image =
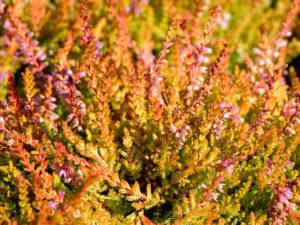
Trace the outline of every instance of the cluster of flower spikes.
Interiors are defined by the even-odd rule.
[[[1,101],[0,120],[0,224],[178,224],[297,224],[299,207],[299,148],[300,84],[296,78],[292,80],[292,86],[288,90],[283,80],[286,69],[284,63],[293,21],[299,11],[300,0],[294,0],[278,35],[274,39],[264,36],[254,51],[255,57],[245,56],[245,66],[231,69],[230,46],[225,40],[214,36],[215,31],[227,29],[230,18],[220,5],[209,8],[209,1],[198,1],[194,11],[184,12],[167,0],[174,17],[170,19],[170,27],[162,44],[162,49],[156,54],[152,41],[142,48],[133,40],[130,19],[143,15],[143,10],[150,10],[152,1],[132,1],[128,4],[114,0],[96,1],[102,8],[102,16],[93,11],[94,1],[83,0],[78,3],[70,0],[59,3],[58,9],[66,12],[70,6],[78,17],[72,20],[62,45],[50,52],[51,44],[40,43],[35,39],[43,40],[42,30],[35,34],[30,29],[19,10],[26,2],[5,3],[0,0],[0,11],[3,24],[4,48],[10,50],[7,54],[13,54],[18,71],[12,67],[8,73],[8,96]],[[31,20],[33,30],[37,31],[41,25]],[[100,21],[94,29],[90,22],[96,19]],[[207,19],[202,22],[199,17],[207,14]]]

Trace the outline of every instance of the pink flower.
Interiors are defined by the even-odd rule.
[[[61,171],[60,169],[58,173],[59,177],[64,178],[68,177],[67,176],[67,174],[65,170],[61,169]]]
[[[55,113],[50,111],[49,114],[50,121],[51,119],[53,121],[58,119],[59,117],[60,116]]]
[[[53,169],[63,181],[63,182],[67,183],[71,183],[73,185],[79,185],[83,177],[81,170],[75,171],[72,166],[69,162],[64,162],[62,165],[57,163],[53,163],[51,166],[51,169]],[[64,192],[62,193],[60,193],[60,197],[64,196]]]
[[[219,106],[221,109],[224,109],[228,107],[229,106],[225,103],[220,103]]]
[[[2,117],[0,117],[0,127],[4,128],[5,124],[4,118]]]
[[[86,75],[87,74],[83,71],[79,74],[80,78],[84,78]]]
[[[233,165],[229,165],[225,167],[227,168],[225,169],[227,173],[232,174],[233,170]]]
[[[51,209],[54,210],[58,204],[59,203],[57,203],[54,201],[50,201],[48,204]]]
[[[223,190],[224,183],[220,183],[217,188],[221,193]]]
[[[293,162],[290,160],[289,159],[286,163],[286,166],[289,167],[293,167],[294,166],[294,162]]]
[[[273,169],[272,168],[273,163],[269,158],[266,163],[267,167],[267,169],[265,173],[268,175],[270,175],[271,174]]]
[[[217,175],[216,179],[219,181],[222,181],[224,179],[222,175]]]
[[[280,194],[278,196],[279,201],[282,203],[287,205],[288,203],[289,205],[289,201],[288,200],[284,195]]]
[[[9,139],[7,142],[8,147],[9,146],[12,146],[14,144],[14,140],[13,139]]]
[[[212,192],[208,194],[208,198],[211,200],[212,199],[216,201],[217,201],[217,200],[219,196],[219,194],[214,192]]]
[[[58,193],[58,197],[60,201],[63,201],[65,194],[65,192],[63,191],[59,191]]]
[[[222,159],[220,163],[220,165],[224,167],[227,173],[232,174],[233,170],[233,164],[235,160],[232,158],[228,158],[230,159]]]
[[[208,189],[208,187],[203,183],[202,182],[199,186],[199,188],[200,188],[202,192],[206,192]]]
[[[286,187],[283,189],[283,193],[284,195],[287,199],[291,199],[293,195],[292,190],[291,192],[290,188]]]
[[[56,162],[51,164],[51,169],[56,170],[59,168],[59,164]]]
[[[224,115],[225,120],[226,119],[230,118],[231,114],[230,112],[226,112]]]
[[[296,113],[296,109],[297,105],[295,101],[291,101],[287,103],[284,106],[282,113],[283,116],[291,116]]]

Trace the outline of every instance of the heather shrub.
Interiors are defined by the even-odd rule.
[[[53,1],[43,0],[0,0],[1,29],[0,46],[0,146],[0,224],[177,224],[273,224],[299,224],[300,184],[299,174],[300,160],[300,88],[298,67],[291,63],[300,53],[299,0],[258,1],[156,0],[106,0],[60,0]]]

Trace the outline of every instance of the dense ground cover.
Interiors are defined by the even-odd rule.
[[[27,0],[0,0],[0,99],[0,224],[184,224],[273,224],[299,224],[300,184],[299,174],[300,162],[300,96],[299,69],[300,39],[299,0],[210,0],[106,0]]]

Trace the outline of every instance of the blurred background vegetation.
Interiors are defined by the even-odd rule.
[[[223,11],[222,17],[218,23],[219,25],[214,35],[223,39],[226,39],[233,52],[231,59],[233,64],[242,64],[242,60],[245,54],[253,55],[253,49],[263,39],[262,36],[269,37],[264,39],[272,40],[276,35],[288,10],[290,0],[173,0],[120,0],[117,4],[118,9],[123,11],[126,19],[127,26],[138,46],[141,51],[151,51],[154,56],[157,55],[162,46],[162,42],[166,35],[170,24],[170,19],[174,17],[178,12],[182,13],[186,13],[187,18],[192,14],[199,17],[199,22],[205,26],[209,15],[209,9],[217,4],[221,4]],[[8,5],[13,6],[15,11],[34,33],[34,37],[38,40],[39,44],[48,54],[47,58],[51,65],[51,60],[55,60],[53,56],[62,45],[71,29],[78,29],[79,11],[79,1],[73,0],[2,0]],[[94,28],[94,32],[96,36],[103,44],[103,53],[113,51],[115,38],[117,34],[117,24],[111,16],[107,16],[108,10],[106,1],[98,0],[88,0],[90,21]],[[15,55],[18,54],[17,47],[18,44],[13,41],[8,44],[4,29],[6,21],[5,16],[2,16],[0,22],[0,78],[1,82],[0,93],[2,99],[6,94],[6,76],[8,71],[14,72],[17,76],[24,70],[21,63],[17,61]],[[300,35],[300,19],[297,23],[292,33],[287,54],[287,62],[299,69]],[[72,50],[72,57],[77,60],[80,56],[79,37],[77,37],[77,44]]]

